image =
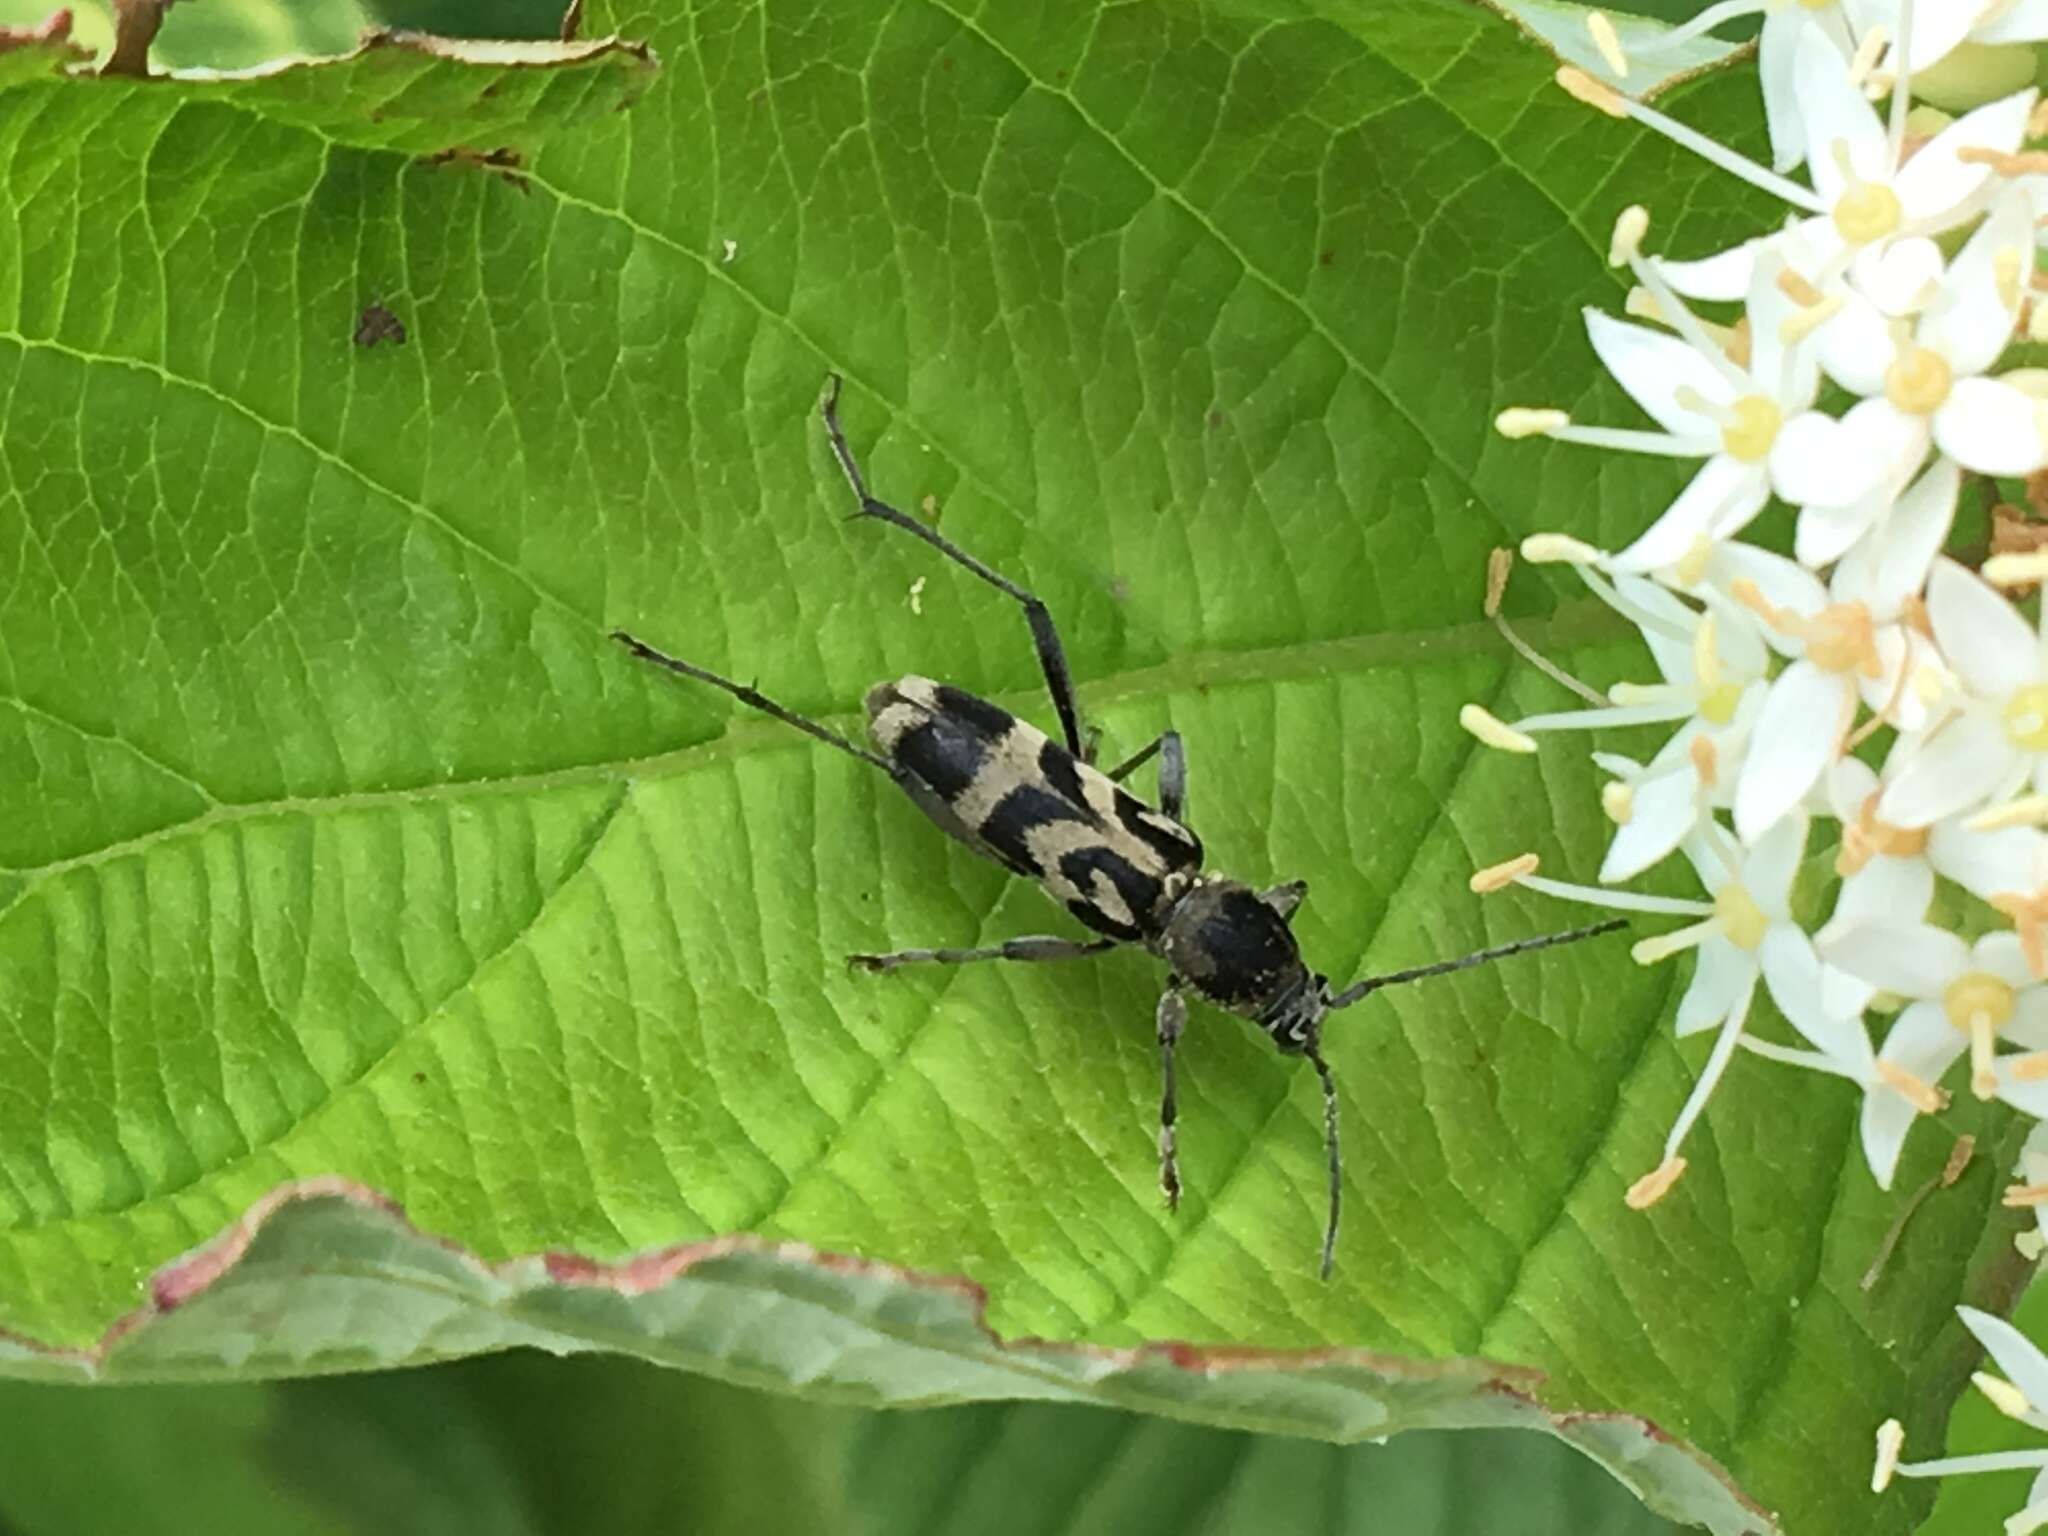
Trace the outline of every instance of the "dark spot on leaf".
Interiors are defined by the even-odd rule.
[[[404,344],[408,337],[407,328],[395,313],[381,303],[373,302],[362,310],[353,334],[353,340],[357,346],[365,348],[373,347],[380,341],[389,340],[397,344]]]
[[[506,145],[487,151],[459,145],[446,148],[424,158],[423,164],[434,167],[452,165],[474,168],[492,172],[523,192],[531,192],[523,170],[523,155],[516,149]]]
[[[1334,263],[1336,252],[1332,249],[1326,249],[1320,252],[1318,259],[1320,265],[1326,267],[1330,266]]]
[[[1212,429],[1219,429],[1225,425],[1226,418],[1220,410],[1213,409],[1207,414],[1206,423]]]

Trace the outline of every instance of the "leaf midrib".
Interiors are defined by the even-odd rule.
[[[454,779],[392,789],[221,803],[200,814],[79,854],[33,866],[0,866],[0,872],[25,881],[0,918],[50,878],[146,851],[181,836],[271,816],[322,814],[483,795],[518,795],[606,783],[621,778],[669,778],[759,752],[812,746],[778,721],[736,718],[719,735],[659,754],[587,763],[538,773]],[[1259,686],[1360,673],[1388,666],[1489,653],[1510,656],[1491,623],[1476,621],[1434,629],[1397,630],[1280,646],[1190,653],[1164,663],[1112,673],[1076,687],[1089,712],[1100,712],[1130,700],[1187,691]],[[1628,630],[1622,619],[1591,598],[1568,601],[1548,617],[1516,622],[1519,633],[1553,658],[1620,639]],[[994,697],[1026,715],[1042,713],[1042,689],[1007,691]],[[860,716],[842,710],[813,717],[858,734]],[[790,699],[791,707],[804,710],[802,700]]]

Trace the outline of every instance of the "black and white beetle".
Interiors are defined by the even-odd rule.
[[[1341,1196],[1337,1093],[1319,1044],[1322,1018],[1386,987],[1612,931],[1624,923],[1612,920],[1474,952],[1453,960],[1362,979],[1333,995],[1326,978],[1305,968],[1288,922],[1307,891],[1299,879],[1262,890],[1202,871],[1202,846],[1185,817],[1186,764],[1180,736],[1169,730],[1108,774],[1093,768],[1076,709],[1070,672],[1052,619],[1042,602],[938,533],[871,495],[836,418],[840,379],[832,375],[819,406],[830,446],[860,505],[854,516],[880,519],[924,541],[1022,605],[1062,733],[1060,743],[976,695],[914,674],[874,686],[864,700],[874,752],[744,685],[663,653],[621,630],[613,637],[639,657],[708,684],[884,772],[942,829],[978,852],[1038,883],[1098,937],[1087,941],[1036,935],[971,949],[920,949],[849,957],[850,965],[877,972],[915,963],[956,963],[986,959],[1041,961],[1097,954],[1125,944],[1141,945],[1166,961],[1170,973],[1155,1014],[1163,1077],[1159,1139],[1161,1185],[1169,1208],[1177,1207],[1175,1047],[1184,1027],[1187,990],[1260,1025],[1283,1053],[1305,1056],[1319,1074],[1324,1098],[1329,1187],[1321,1274],[1331,1272]],[[1160,759],[1156,811],[1119,787],[1122,780],[1156,755]]]

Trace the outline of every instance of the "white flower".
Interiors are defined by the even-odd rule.
[[[1838,565],[1827,586],[1794,562],[1748,546],[1723,546],[1709,568],[1710,579],[1724,580],[1729,594],[1764,618],[1771,644],[1795,658],[1771,683],[1737,781],[1734,804],[1736,830],[1745,842],[1753,842],[1808,797],[1842,751],[1859,699],[1881,717],[1917,721],[1927,704],[1909,681],[1927,659],[1926,639],[1903,620],[1953,514],[1958,482],[1955,466],[1944,459],[1936,464],[1901,500],[1898,539],[1868,545]]]
[[[2035,261],[2032,200],[2017,190],[2003,197],[1939,278],[1916,297],[1920,312],[1913,321],[1888,318],[1863,296],[1851,293],[1815,335],[1822,367],[1843,386],[1867,398],[1844,418],[1843,427],[1864,439],[1895,444],[1895,460],[1911,471],[1931,441],[1965,467],[1989,474],[2024,475],[2048,463],[2048,438],[2039,401],[2010,382],[1982,376],[2008,348]]]
[[[1846,69],[1862,31],[1855,11],[1833,0],[1807,0],[1791,4],[1776,0],[1720,0],[1660,37],[1653,45],[1635,44],[1635,54],[1648,54],[1676,47],[1732,20],[1763,12],[1759,41],[1759,73],[1773,154],[1773,168],[1780,172],[1791,170],[1806,158],[1807,142],[1795,92],[1793,64],[1799,40],[1811,29],[1837,50]]]
[[[1679,726],[1647,767],[1607,753],[1595,757],[1617,779],[1603,798],[1617,829],[1598,876],[1604,882],[1628,879],[1663,859],[1696,829],[1711,807],[1727,803],[1751,728],[1763,703],[1770,656],[1753,615],[1716,594],[1704,613],[1644,578],[1622,574],[1609,579],[1583,560],[1575,566],[1595,594],[1639,629],[1663,678],[1660,683],[1615,685],[1605,706],[1527,716],[1507,725],[1512,737],[1530,739],[1547,732],[1672,723]]]
[[[1678,335],[1619,320],[1591,308],[1583,312],[1589,338],[1610,373],[1662,431],[1580,426],[1562,412],[1515,410],[1502,413],[1496,426],[1513,437],[1532,434],[1598,447],[1705,461],[1685,488],[1643,535],[1609,561],[1614,570],[1641,572],[1679,560],[1699,539],[1718,540],[1734,536],[1762,510],[1773,491],[1789,500],[1851,501],[1865,489],[1872,471],[1855,456],[1842,454],[1831,421],[1810,409],[1819,386],[1819,371],[1794,319],[1799,307],[1777,280],[1783,266],[1773,257],[1756,263],[1746,307],[1748,357],[1740,365],[1640,256],[1638,246],[1647,218],[1632,207],[1617,224],[1613,252],[1643,279],[1658,313]]]
[[[1974,1308],[1959,1306],[1957,1314],[2006,1374],[2006,1380],[1980,1372],[1972,1380],[1998,1410],[2036,1429],[2048,1429],[2048,1357],[2011,1324]],[[1894,1475],[1919,1478],[2021,1469],[2037,1470],[2027,1504],[2004,1522],[2005,1536],[2028,1536],[2048,1525],[2048,1450],[1999,1452],[1903,1464],[1898,1458],[1904,1434],[1897,1420],[1888,1420],[1878,1431],[1877,1456],[1872,1479],[1872,1492],[1882,1492]]]
[[[1824,288],[1846,270],[1865,296],[1888,313],[1900,313],[1941,269],[1940,251],[1931,237],[1964,224],[1981,212],[1992,184],[1992,168],[1977,156],[2011,155],[2018,149],[2036,93],[2026,90],[1969,112],[1906,157],[1903,111],[1895,111],[1889,129],[1853,81],[1839,50],[1818,28],[1806,28],[1795,42],[1792,92],[1800,118],[1812,188],[1802,187],[1647,107],[1619,99],[1624,111],[1807,215],[1784,233],[1760,238],[1696,262],[1660,262],[1665,277],[1679,292],[1700,298],[1731,300],[1748,292],[1756,259],[1767,248],[1781,249],[1809,281]]]
[[[1684,850],[1712,900],[1683,900],[1574,884],[1534,874],[1534,856],[1481,874],[1474,888],[1489,889],[1509,881],[1547,894],[1622,910],[1692,917],[1692,924],[1634,945],[1631,956],[1644,965],[1697,949],[1695,973],[1678,1007],[1676,1029],[1680,1038],[1714,1028],[1719,1031],[1701,1073],[1667,1135],[1662,1163],[1630,1187],[1628,1203],[1639,1210],[1659,1200],[1686,1168],[1679,1150],[1713,1094],[1742,1036],[1759,979],[1766,981],[1780,1010],[1830,1061],[1854,1058],[1858,1037],[1869,1055],[1859,1018],[1872,989],[1820,962],[1807,936],[1790,914],[1790,892],[1807,841],[1808,821],[1804,814],[1786,817],[1751,849],[1739,848],[1719,824],[1709,821],[1685,841]]]
[[[1883,821],[1879,812],[1884,782],[1862,761],[1848,756],[1831,765],[1824,780],[1823,811],[1841,823],[1841,837],[1835,868],[1844,879],[1833,915],[1816,936],[1823,946],[1835,935],[1859,923],[1917,921],[1925,917],[1939,875],[2008,913],[2022,928],[2022,949],[2035,975],[2048,975],[2048,959],[2042,959],[2043,921],[2048,919],[2048,835],[2029,825],[1977,828],[1962,816],[1929,827],[1903,828]],[[2043,910],[2029,922],[2027,912],[2037,906]]]
[[[1911,1000],[1890,1028],[1878,1055],[1878,1072],[1896,1092],[1873,1091],[1865,1097],[1862,1126],[1865,1153],[1881,1186],[1887,1187],[1913,1118],[1935,1102],[1928,1091],[1966,1050],[1971,1057],[1971,1089],[1980,1099],[2000,1098],[2032,1115],[2048,1114],[2048,1055],[2037,1054],[2048,1049],[2048,989],[2028,972],[2016,935],[1996,932],[1970,945],[1950,932],[1922,922],[1860,922],[1828,939],[1821,952],[1826,962],[1880,989]],[[1996,1048],[2002,1038],[2024,1046],[2026,1054],[2001,1056]]]
[[[1901,740],[1878,811],[1886,821],[1901,827],[1925,826],[1988,802],[2007,799],[2031,779],[2036,792],[2048,792],[2048,633],[2039,637],[2004,597],[1953,560],[1937,559],[1927,585],[1926,609],[1941,655],[1959,683],[1949,716],[1925,734]]]

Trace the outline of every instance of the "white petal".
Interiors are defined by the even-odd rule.
[[[1896,436],[1888,417],[1854,409],[1840,422],[1818,411],[1805,411],[1782,424],[1767,459],[1774,491],[1784,500],[1792,504],[1842,507],[1858,502],[1878,486],[1892,460]]]
[[[1691,641],[1701,619],[1698,612],[1666,588],[1648,578],[1625,572],[1612,573],[1613,590],[1625,603],[1616,610],[1637,626],[1663,677],[1690,690],[1695,683]],[[1642,622],[1642,614],[1658,621],[1652,625]]]
[[[1872,1053],[1859,1006],[1854,1012],[1839,1012],[1822,986],[1823,969],[1806,935],[1790,923],[1779,923],[1768,929],[1760,951],[1763,973],[1773,999],[1786,1018],[1818,1051],[1855,1069],[1860,1079],[1872,1069]],[[1867,988],[1855,994],[1867,999]]]
[[[1694,976],[1679,1004],[1676,1017],[1676,1035],[1682,1038],[1719,1024],[1758,975],[1755,957],[1718,938],[1705,941],[1696,952]]]
[[[1783,174],[1804,161],[1806,151],[1803,125],[1798,114],[1794,70],[1795,48],[1807,14],[1804,7],[1767,7],[1759,36],[1759,74],[1773,154],[1773,168]]]
[[[1989,20],[1980,21],[1972,28],[1971,37],[1973,41],[1986,44],[1996,44],[2048,40],[2048,0],[2016,0]]]
[[[1935,1084],[1967,1047],[1967,1038],[1950,1023],[1940,1003],[1919,1000],[1903,1010],[1893,1024],[1879,1052],[1881,1058],[1895,1063],[1931,1084]]]
[[[1918,1117],[1913,1107],[1900,1094],[1881,1084],[1867,1089],[1862,1106],[1860,1120],[1861,1143],[1874,1180],[1882,1191],[1890,1189],[1906,1136]]]
[[[1939,246],[1925,237],[1901,237],[1867,245],[1857,252],[1850,271],[1856,287],[1882,313],[1895,316],[1916,313],[1940,288],[1944,265]]]
[[[1930,67],[1955,49],[1970,32],[1974,22],[1985,7],[1984,0],[1922,0],[1912,11],[1910,46],[1908,52],[1911,72],[1916,74]]]
[[[1872,713],[1882,715],[1899,731],[1912,732],[1924,730],[1932,715],[1932,707],[1913,680],[1927,667],[1939,667],[1938,651],[1925,636],[1901,623],[1885,623],[1875,633],[1874,644],[1881,668],[1876,678],[1857,674],[1859,696]]]
[[[1772,682],[1737,785],[1734,811],[1737,834],[1746,842],[1755,842],[1807,796],[1838,753],[1853,713],[1855,694],[1846,676],[1803,660],[1793,663]]]
[[[1673,564],[1690,552],[1697,541],[1732,520],[1746,521],[1762,508],[1768,496],[1768,482],[1761,466],[1743,463],[1724,453],[1708,459],[1682,492],[1648,530],[1609,562],[1616,571],[1646,571]]]
[[[1844,822],[1856,820],[1864,803],[1878,790],[1878,780],[1875,771],[1857,757],[1843,757],[1831,766],[1824,781],[1829,814]]]
[[[2031,988],[2037,980],[2026,963],[2018,934],[2005,929],[1980,936],[1971,947],[1971,968],[1989,974],[2017,989]]]
[[[1896,921],[1856,925],[1830,937],[1821,950],[1823,960],[1880,988],[1916,999],[1937,999],[1951,980],[1969,968],[1970,948],[1956,935],[1927,923]]]
[[[1827,589],[1814,574],[1789,559],[1749,544],[1726,544],[1715,552],[1709,576],[1725,591],[1736,580],[1749,580],[1772,606],[1808,617],[1818,614],[1831,601]],[[1766,641],[1783,653],[1786,649],[1776,631],[1764,630]]]
[[[1703,595],[1708,607],[1714,612],[1716,649],[1725,670],[1737,679],[1761,678],[1769,667],[1769,652],[1758,617],[1750,610],[1735,604],[1720,593],[1708,589]]]
[[[1897,827],[1922,827],[1982,805],[2025,760],[1998,720],[1975,710],[1955,715],[1931,733],[1916,740],[1910,750],[1896,759],[1898,765],[1879,803],[1879,818]]]
[[[1917,597],[1926,586],[1932,561],[1946,539],[1956,513],[1960,484],[1960,468],[1948,458],[1939,458],[1899,498],[1886,523],[1883,538],[1870,540],[1849,554],[1830,583],[1831,594],[1839,601],[1861,601],[1880,621],[1895,618],[1907,597]]]
[[[1741,877],[1744,887],[1767,915],[1775,920],[1786,917],[1791,886],[1804,855],[1810,826],[1809,818],[1802,812],[1784,817],[1747,853]]]
[[[1938,1004],[1916,1003],[1904,1010],[1889,1033],[1879,1054],[1932,1084],[1965,1048],[1961,1035],[1950,1026]],[[1862,1110],[1861,1131],[1866,1158],[1880,1187],[1889,1189],[1904,1139],[1918,1117],[1910,1104],[1896,1091],[1880,1083],[1867,1090]]]
[[[2008,1378],[2035,1407],[2048,1407],[2048,1357],[2011,1323],[1969,1306],[1957,1306],[1958,1315]]]
[[[1751,284],[1756,255],[1765,242],[1761,240],[1751,240],[1725,251],[1690,261],[1657,259],[1657,271],[1673,289],[1683,296],[1712,301],[1736,301],[1743,297]]]
[[[2026,393],[2003,381],[1982,377],[1958,379],[1932,419],[1933,435],[1940,448],[1967,468],[1994,475],[2027,475],[2048,464],[2048,437],[2042,430],[2042,406]]]
[[[2048,880],[2048,836],[2032,827],[2014,827],[1981,832],[1967,830],[1961,819],[1944,820],[1932,828],[1927,849],[1927,862],[1944,877],[1984,900],[2000,894],[2031,892]]]
[[[1807,505],[1798,513],[1794,549],[1800,563],[1814,569],[1823,568],[1842,558],[1845,552],[1859,545],[1890,509],[1891,499],[1885,488],[1880,487],[1859,500],[1845,506]]]
[[[1819,389],[1819,370],[1812,346],[1786,342],[1784,331],[1785,323],[1803,311],[1781,283],[1788,268],[1784,254],[1768,246],[1756,261],[1745,297],[1745,309],[1750,341],[1749,373],[1757,388],[1789,415],[1810,405]]]
[[[1851,82],[1847,65],[1838,50],[1817,29],[1806,28],[1795,45],[1794,70],[1795,95],[1808,151],[1808,169],[1824,205],[1831,207],[1847,185],[1837,158],[1843,145],[1856,175],[1864,181],[1890,182],[1892,169],[1885,127],[1860,89]]]
[[[1667,857],[1698,824],[1703,812],[1698,773],[1689,764],[1653,775],[1634,786],[1629,820],[1617,827],[1597,877],[1604,883],[1625,881]],[[1699,731],[1682,732],[1673,741],[1690,741]]]
[[[2028,288],[2034,252],[2031,205],[2026,196],[2002,197],[1955,257],[1933,300],[1915,325],[1915,341],[1938,351],[1959,376],[1979,374],[1991,366],[2011,344],[2019,301]],[[2001,283],[1998,273],[2001,260],[2019,263]]]
[[[1704,432],[1718,438],[1718,425],[1710,418],[1679,403],[1677,395],[1687,388],[1720,405],[1734,398],[1729,377],[1686,342],[1666,332],[1619,320],[1594,308],[1583,310],[1588,336],[1601,361],[1632,398],[1667,431],[1682,437],[1697,437]]]
[[[1854,927],[1877,922],[1916,922],[1924,919],[1935,890],[1935,873],[1925,859],[1879,855],[1843,880],[1833,915],[1823,933],[1830,937]]]
[[[1863,295],[1852,291],[1844,292],[1842,307],[1813,333],[1812,339],[1822,369],[1833,379],[1858,396],[1877,397],[1883,394],[1885,375],[1896,357],[1896,344],[1885,316]]]
[[[1950,226],[1967,214],[1972,200],[1985,188],[1991,167],[1960,161],[1958,152],[1967,147],[1988,148],[2007,155],[2018,149],[2035,93],[2030,89],[1978,108],[1956,121],[1913,154],[1891,182],[1908,222],[1933,225],[1936,230]],[[1944,6],[1924,2],[1915,6],[1916,30],[1921,10],[1939,11]],[[1955,0],[1944,0],[1947,5],[1960,10]]]
[[[2000,700],[2018,688],[2039,680],[2034,633],[2010,603],[1989,585],[1952,559],[1935,560],[1928,579],[1926,603],[1934,634],[1950,666],[1970,691],[1989,700]]]

